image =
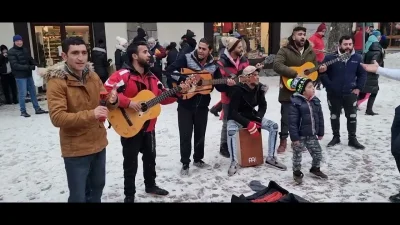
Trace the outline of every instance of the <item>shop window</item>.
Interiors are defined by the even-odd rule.
[[[71,37],[81,37],[84,41],[85,42],[88,49],[91,49],[90,36],[90,27],[88,26],[65,26],[66,34],[66,38]]]
[[[382,34],[388,36],[386,37],[390,40],[389,42],[389,46],[387,47],[392,47],[399,48],[400,46],[400,31],[399,26],[395,26],[400,22],[391,22],[387,23],[381,23],[379,24],[379,28]]]
[[[36,46],[33,46],[37,48],[38,56],[38,61],[39,65],[44,67],[53,65],[61,60],[61,42],[62,38],[61,37],[60,26],[35,26]]]
[[[249,40],[250,48],[249,57],[252,57],[252,54],[258,55],[261,51],[263,53],[268,52],[269,35],[268,34],[269,27],[268,23],[254,22],[214,22],[213,26],[214,32],[214,53],[218,52],[219,46],[219,40],[224,36],[229,36],[229,30],[235,31],[242,35],[246,35]]]

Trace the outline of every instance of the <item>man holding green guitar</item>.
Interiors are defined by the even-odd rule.
[[[295,78],[300,75],[305,75],[300,73],[289,67],[299,67],[308,62],[310,62],[317,66],[316,55],[312,48],[309,41],[306,38],[306,28],[298,26],[293,29],[292,34],[288,39],[284,41],[275,58],[273,66],[273,70],[281,76],[280,82],[279,101],[281,104],[281,132],[279,133],[280,137],[280,144],[277,151],[281,153],[285,152],[287,145],[287,139],[289,134],[288,117],[291,102],[290,98],[294,92],[285,86],[284,78]],[[325,72],[327,68],[324,64],[319,67],[319,72],[321,73]]]

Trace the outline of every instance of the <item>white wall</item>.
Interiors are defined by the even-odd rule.
[[[289,37],[292,33],[293,29],[297,24],[297,22],[293,23],[281,23],[281,39]]]
[[[15,35],[14,32],[14,26],[12,22],[10,23],[0,23],[0,45],[4,44],[5,45],[9,48],[11,48],[13,45],[13,36]]]
[[[116,48],[117,40],[116,42],[116,37],[119,36],[124,38],[127,39],[127,23],[106,23],[105,21],[105,28],[106,42],[107,54],[108,58],[113,60],[113,63],[115,60],[114,55]]]
[[[186,30],[189,29],[195,33],[197,42],[202,38],[204,37],[204,23],[157,23],[157,29],[158,39],[161,45],[163,45],[166,41],[171,42],[176,42],[179,47],[179,42],[184,34],[186,34]]]

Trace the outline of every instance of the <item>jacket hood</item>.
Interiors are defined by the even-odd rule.
[[[73,74],[66,64],[65,61],[62,61],[41,71],[39,71],[39,75],[43,77],[44,80],[48,80],[53,78],[57,78],[66,79],[68,74]],[[92,74],[89,72],[93,72],[94,70],[93,64],[91,62],[87,62],[86,66],[83,72],[85,74]]]

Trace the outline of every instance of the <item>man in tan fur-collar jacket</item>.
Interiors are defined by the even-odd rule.
[[[92,67],[88,62],[88,52],[84,41],[78,37],[72,37],[66,39],[62,44],[62,56],[64,61],[48,68],[43,74],[44,79],[48,81],[47,88],[47,95],[50,118],[54,126],[60,128],[60,141],[62,156],[64,160],[70,194],[67,202],[100,202],[105,182],[106,145],[108,145],[107,134],[104,124],[100,121],[107,117],[108,109],[114,108],[118,107],[118,98],[115,88],[109,93],[106,106],[99,106],[100,102],[100,92],[105,90],[99,76],[94,72]]]

